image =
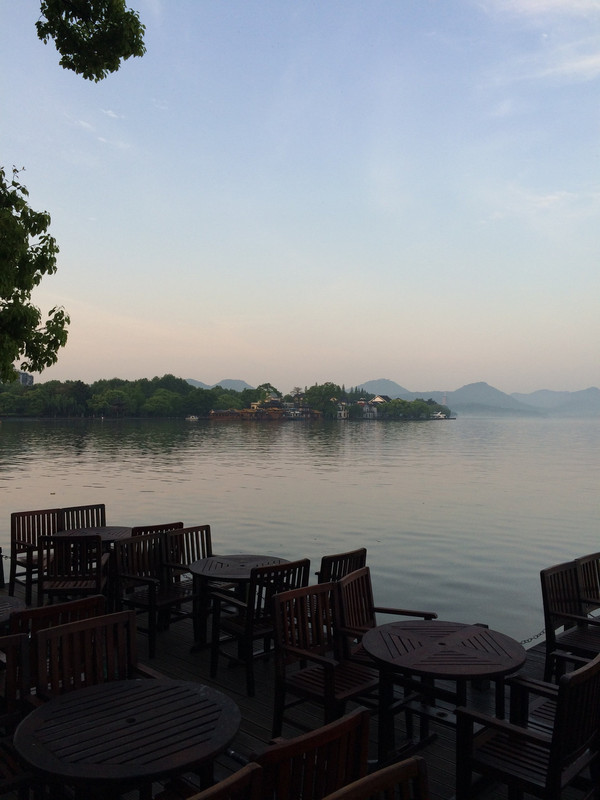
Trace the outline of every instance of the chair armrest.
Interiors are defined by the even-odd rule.
[[[217,601],[218,605],[222,602],[230,606],[233,606],[241,610],[244,610],[248,608],[248,604],[240,599],[233,596],[232,595],[217,591],[213,591],[209,594],[211,599]]]
[[[479,712],[470,710],[464,707],[457,707],[455,711],[457,722],[457,727],[464,727],[466,722],[472,725],[477,724],[487,728],[506,733],[512,737],[526,741],[539,744],[546,747],[550,744],[550,737],[538,731],[530,729],[493,717],[491,717]]]
[[[600,618],[592,617],[585,616],[561,612],[555,616],[559,619],[563,619],[570,620],[583,624],[594,626],[600,626]]]
[[[315,664],[331,670],[341,663],[335,659],[324,656],[289,645],[285,645],[284,649],[286,653],[296,656],[299,660],[309,661]]]
[[[520,675],[505,679],[505,685],[510,687],[511,691],[515,689],[518,691],[525,691],[529,693],[533,693],[538,696],[553,699],[557,696],[558,690],[558,685],[550,683]]]
[[[147,666],[143,664],[138,664],[135,669],[135,675],[141,678],[149,679],[166,678],[165,674],[159,671]]]
[[[376,606],[373,610],[377,613],[382,613],[391,615],[395,615],[419,617],[426,619],[426,620],[437,619],[438,616],[436,612],[414,610],[394,608],[380,607]]]
[[[13,539],[14,544],[19,546],[22,550],[26,550],[30,551],[35,552],[39,549],[39,545],[17,538]]]
[[[137,575],[131,574],[123,573],[118,576],[119,580],[135,581],[136,582],[147,585],[149,587],[156,587],[160,586],[160,580],[156,578],[148,577],[142,577]]]

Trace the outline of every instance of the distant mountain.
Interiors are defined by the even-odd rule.
[[[493,387],[484,382],[479,382],[466,385],[456,391],[447,393],[447,404],[454,412],[473,415],[483,415],[491,413],[506,415],[513,414],[532,416],[539,415],[540,411]]]
[[[513,393],[511,396],[524,403],[544,409],[553,415],[568,416],[600,416],[600,390],[596,387],[592,387],[574,392],[539,390],[529,394],[523,394]]]
[[[410,394],[410,392],[392,380],[386,379],[376,379],[361,384],[357,384],[357,388],[363,390],[367,393],[377,395],[386,395],[392,399],[402,397],[406,394]]]
[[[217,385],[226,390],[233,390],[239,392],[245,389],[251,389],[256,388],[251,386],[243,380],[228,379],[224,379],[212,385],[208,385],[200,381],[189,379],[185,379],[188,383],[197,388],[208,389],[215,388]]]

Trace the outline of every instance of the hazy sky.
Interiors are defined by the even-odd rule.
[[[281,390],[330,380],[348,386],[387,377],[412,390],[451,390],[480,379],[504,391],[583,389],[600,383],[600,1],[589,0],[128,0],[146,26],[147,55],[125,62],[120,71],[97,85],[60,68],[55,48],[36,39],[39,0],[0,0],[1,164],[22,166],[33,209],[49,211],[60,250],[58,274],[44,279],[33,300],[44,310],[63,304],[71,316],[70,338],[57,363],[35,380],[151,377],[169,373],[210,383],[235,377],[256,385],[267,380]]]

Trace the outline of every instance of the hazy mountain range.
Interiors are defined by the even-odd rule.
[[[367,393],[385,395],[393,399],[397,398],[412,400],[419,398],[431,399],[448,406],[455,414],[478,416],[500,415],[509,416],[547,416],[596,417],[600,416],[600,389],[593,387],[574,392],[543,390],[538,390],[531,393],[517,393],[507,394],[483,382],[468,384],[455,391],[447,392],[434,390],[412,391],[389,379],[378,379],[356,384]],[[227,379],[211,386],[192,379],[187,379],[189,383],[197,387],[208,389],[218,385],[226,389],[241,391],[246,388],[254,388],[244,381]]]

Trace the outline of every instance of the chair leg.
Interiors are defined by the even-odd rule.
[[[276,682],[274,694],[274,708],[272,732],[272,738],[280,737],[282,733],[284,711],[285,693],[285,688],[280,686]]]

